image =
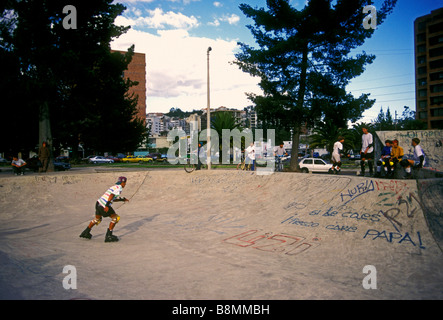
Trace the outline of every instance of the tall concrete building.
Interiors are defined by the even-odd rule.
[[[133,93],[138,96],[137,113],[137,117],[145,122],[146,120],[146,62],[144,53],[134,53],[131,63],[128,66],[128,70],[124,71],[123,77],[131,80],[132,81],[137,81],[138,85],[134,86],[129,89],[129,93],[132,94]],[[119,52],[125,55],[125,52],[114,50],[111,51],[115,52]]]
[[[416,96],[416,115],[417,119],[427,122],[428,129],[443,129],[443,7],[431,12],[430,14],[417,18],[414,23],[415,51]]]

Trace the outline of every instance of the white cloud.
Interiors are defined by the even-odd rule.
[[[223,6],[224,5],[220,2],[216,1],[212,4],[216,7],[219,8]]]
[[[232,15],[224,15],[220,18],[215,18],[213,22],[209,22],[208,25],[219,27],[221,24],[221,22],[226,22],[231,25],[236,25],[240,21],[240,17],[239,16],[235,14],[230,14]]]
[[[235,41],[216,40],[205,38],[193,37],[185,30],[159,30],[156,35],[131,29],[112,43],[112,48],[118,50],[125,50],[135,43],[135,52],[146,53],[147,71],[147,112],[166,112],[173,107],[178,107],[184,110],[201,109],[206,107],[207,49],[210,45],[213,49],[210,54],[211,98],[211,107],[223,106],[235,108],[244,108],[252,103],[246,98],[245,92],[259,92],[257,85],[258,80],[243,72],[229,63],[235,59],[233,52],[238,48]],[[133,23],[119,18],[118,24],[123,21]]]
[[[146,26],[150,28],[160,29],[164,29],[168,27],[172,27],[178,29],[189,29],[199,26],[198,19],[193,16],[189,17],[180,13],[176,13],[171,11],[165,12],[161,8],[157,8],[153,10],[146,10],[149,16],[147,17],[141,17],[137,19],[137,25]]]
[[[229,24],[234,25],[232,24],[236,24],[240,21],[240,17],[238,15],[234,14],[233,14],[229,16],[225,16],[223,19],[223,20],[228,22]]]

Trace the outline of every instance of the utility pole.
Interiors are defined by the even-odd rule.
[[[211,138],[210,113],[210,62],[210,51],[211,53],[212,49],[210,46],[207,51],[207,162],[208,170],[211,170]]]

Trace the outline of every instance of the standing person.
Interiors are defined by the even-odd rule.
[[[119,177],[115,185],[111,186],[97,201],[95,206],[96,210],[95,217],[89,224],[88,226],[80,235],[81,238],[91,239],[92,236],[90,232],[93,226],[97,225],[101,222],[103,217],[109,217],[112,219],[109,225],[105,238],[105,242],[115,242],[119,240],[116,236],[112,235],[113,230],[115,226],[120,220],[120,216],[116,214],[114,210],[111,206],[113,202],[129,202],[129,200],[125,198],[120,198],[120,194],[122,193],[123,189],[126,185],[127,179],[126,177]]]
[[[418,169],[424,168],[423,167],[426,162],[425,154],[422,148],[419,144],[420,144],[420,139],[416,138],[413,138],[411,144],[412,145],[414,149],[413,154],[413,158],[411,159],[404,159],[399,163],[405,168],[406,174],[406,178],[408,179],[412,178],[412,173],[411,168]]]
[[[255,147],[253,141],[248,148],[246,148],[245,152],[247,152],[248,162],[247,162],[248,164],[251,163],[251,170],[254,171],[255,169]]]
[[[14,171],[15,175],[24,175],[25,167],[27,163],[22,159],[17,157],[18,156],[14,156],[12,161],[11,164],[13,168],[13,173]]]
[[[38,153],[38,157],[40,161],[42,166],[39,168],[39,172],[46,172],[48,167],[50,156],[50,151],[48,147],[46,142],[42,142],[42,147],[40,147]]]
[[[333,163],[333,166],[334,174],[338,174],[341,170],[341,165],[342,165],[340,153],[343,151],[343,144],[345,139],[343,136],[339,136],[337,141],[334,143],[332,155],[331,159]]]
[[[372,134],[368,132],[368,128],[363,126],[362,131],[363,131],[362,138],[362,147],[360,152],[361,156],[361,171],[360,176],[364,176],[365,174],[365,165],[366,167],[365,161],[367,160],[368,161],[369,169],[369,175],[372,176],[373,174],[373,161],[374,157],[373,155],[374,151],[373,144],[373,138]]]

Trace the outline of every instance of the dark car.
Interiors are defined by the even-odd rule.
[[[105,157],[107,159],[113,160],[115,162],[121,162],[121,159],[123,159],[116,156],[110,155]]]
[[[33,157],[26,160],[25,161],[27,165],[25,167],[32,171],[37,172],[41,166],[42,166],[40,161],[37,156],[33,156]],[[62,162],[56,160],[53,162],[54,166],[54,170],[57,171],[63,171],[71,169],[71,165],[70,163]]]
[[[154,161],[158,159],[162,159],[161,158],[162,155],[159,153],[150,153],[146,156],[153,159]]]

